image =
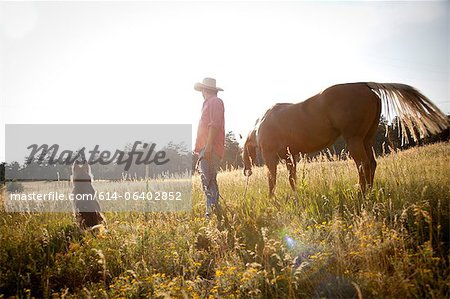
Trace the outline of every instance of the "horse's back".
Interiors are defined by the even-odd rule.
[[[378,125],[380,100],[366,83],[351,83],[331,86],[320,93],[302,102],[294,104],[288,103],[278,103],[268,109],[259,123],[257,131],[257,143],[267,150],[282,152],[284,148],[289,147],[296,152],[311,152],[319,150],[331,144],[341,135],[347,136],[362,135],[366,134],[374,124]]]

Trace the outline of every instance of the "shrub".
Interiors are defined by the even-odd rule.
[[[14,181],[7,183],[7,191],[11,193],[19,193],[24,191],[24,187],[21,183]]]

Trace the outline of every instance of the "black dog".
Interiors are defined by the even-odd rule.
[[[102,215],[100,206],[96,198],[96,192],[92,185],[92,177],[89,164],[85,161],[83,162],[75,161],[72,168],[73,190],[75,212],[78,225],[83,229],[90,229],[98,225],[106,223],[104,216]]]

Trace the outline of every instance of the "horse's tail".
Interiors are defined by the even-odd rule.
[[[413,87],[408,85],[395,83],[378,83],[368,82],[367,86],[380,98],[385,115],[388,120],[393,120],[393,117],[397,116],[397,123],[401,130],[402,144],[409,142],[408,135],[406,132],[407,128],[415,142],[420,138],[423,138],[431,134],[435,134],[447,128],[450,124],[448,117],[434,104],[423,94]]]
[[[250,132],[244,145],[243,153],[244,173],[245,176],[250,176],[252,173],[252,166],[255,164],[256,160],[256,149],[257,145],[256,136],[256,129],[255,129]]]

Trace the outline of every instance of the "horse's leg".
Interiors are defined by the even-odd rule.
[[[375,129],[373,134],[369,135],[365,138],[364,143],[366,154],[369,160],[370,166],[370,171],[366,174],[368,187],[371,188],[373,185],[374,177],[377,164],[373,150],[373,144],[374,134],[376,133],[376,129]]]
[[[276,183],[277,169],[278,159],[276,155],[268,155],[263,153],[263,156],[265,160],[268,171],[269,192],[269,197],[273,197],[274,195],[274,191]]]
[[[286,166],[289,173],[289,182],[292,190],[295,191],[296,191],[296,182],[297,178],[296,173],[296,161],[294,156],[290,155],[287,159],[286,162]]]
[[[269,189],[269,197],[273,197],[274,195],[274,191],[276,183],[277,169],[277,163],[273,163],[273,162],[267,164],[268,170]]]
[[[367,182],[368,187],[371,188],[373,185],[374,177],[377,164],[374,154],[372,146],[372,140],[365,142],[365,147],[366,153],[369,159],[370,167],[370,172],[368,173]]]
[[[377,109],[377,114],[371,126],[364,139],[364,144],[366,152],[367,157],[369,158],[370,164],[370,172],[368,175],[368,186],[370,189],[373,185],[374,178],[377,165],[373,149],[373,145],[376,133],[378,128],[380,115],[381,111],[381,104],[379,101]]]
[[[365,193],[368,185],[370,181],[368,176],[371,172],[371,166],[370,160],[366,152],[366,149],[362,138],[352,138],[347,141],[349,151],[355,162],[358,169],[359,177],[359,182],[362,192]]]

